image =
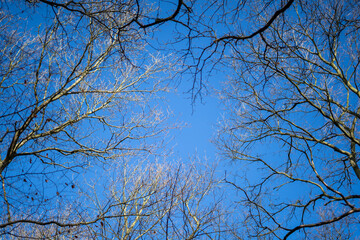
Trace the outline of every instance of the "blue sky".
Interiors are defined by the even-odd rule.
[[[216,133],[222,122],[223,114],[225,114],[225,108],[223,104],[220,100],[217,92],[221,87],[222,82],[227,81],[227,76],[226,69],[223,68],[223,73],[214,73],[205,79],[208,86],[208,91],[203,90],[202,98],[192,98],[191,90],[193,78],[193,75],[184,75],[180,81],[177,77],[168,80],[170,91],[169,93],[164,94],[165,102],[162,107],[171,109],[171,116],[167,123],[171,125],[179,126],[179,128],[171,129],[168,136],[168,147],[172,148],[174,154],[169,157],[171,161],[178,160],[185,163],[196,157],[201,161],[205,159],[210,163],[216,163],[220,161],[218,173],[220,178],[224,175],[226,168],[229,175],[232,173],[242,175],[247,174],[251,180],[261,178],[256,170],[249,167],[241,168],[239,164],[229,162],[230,160],[221,161],[215,144],[210,141],[216,139]],[[280,162],[286,158],[286,152],[282,149],[278,143],[264,141],[256,144],[252,150],[257,154],[264,154],[267,160],[273,164]],[[161,43],[171,41],[171,33],[174,29],[172,24],[170,23],[160,27],[160,31],[155,34],[156,38],[154,42],[161,39]],[[286,197],[292,194],[296,194],[300,196],[304,194],[302,187],[292,187],[283,191],[281,197]],[[227,193],[228,201],[236,201],[241,198],[237,193],[229,190]],[[176,49],[186,48],[186,42],[171,46]],[[200,41],[198,46],[204,46],[208,44]],[[34,18],[28,23],[34,22],[37,24],[38,19]],[[218,27],[220,32],[225,31],[222,27]],[[156,53],[156,50],[149,48],[149,51]],[[44,178],[38,181],[44,182]],[[171,53],[170,49],[167,53]],[[37,26],[30,26],[35,28]]]
[[[177,89],[178,93],[175,93],[169,96],[169,105],[174,115],[172,119],[184,126],[182,128],[173,130],[173,140],[175,145],[174,152],[182,157],[180,158],[187,158],[191,155],[195,154],[207,157],[211,159],[216,159],[216,146],[210,141],[216,137],[216,129],[222,113],[219,100],[215,93],[211,93],[202,99],[203,102],[197,101],[193,106],[190,96],[179,91],[185,91],[186,87]]]

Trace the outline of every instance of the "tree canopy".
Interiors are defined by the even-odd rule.
[[[183,0],[166,1],[114,0],[36,0],[9,1],[0,2],[0,174],[2,186],[0,193],[0,236],[5,239],[296,239],[354,239],[358,235],[360,206],[359,131],[360,101],[359,74],[360,52],[359,40],[360,22],[360,3],[355,0],[221,1]],[[212,144],[220,154],[208,157],[199,155],[183,159],[187,153],[172,153],[172,146],[178,139],[169,140],[173,130],[179,127],[166,103],[181,83],[186,85],[186,96],[192,100],[188,107],[196,110],[196,105],[209,94],[217,94],[223,107]],[[220,167],[215,167],[218,158]]]

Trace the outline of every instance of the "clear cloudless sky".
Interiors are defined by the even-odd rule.
[[[182,158],[186,158],[195,154],[199,156],[204,156],[210,160],[215,160],[216,150],[216,146],[210,141],[215,138],[216,130],[216,126],[221,115],[220,101],[214,93],[211,93],[203,97],[202,101],[199,100],[192,104],[191,96],[184,92],[188,90],[184,84],[179,84],[183,86],[178,88],[176,93],[170,94],[169,99],[169,106],[173,113],[173,120],[180,124],[181,128],[173,130],[171,134],[173,138],[174,148],[174,153]]]

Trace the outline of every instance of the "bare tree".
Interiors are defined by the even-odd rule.
[[[189,163],[185,165],[164,163],[160,164],[148,163],[133,167],[130,163],[121,164],[115,169],[122,172],[110,185],[111,192],[108,198],[110,200],[107,204],[110,215],[120,215],[124,217],[109,219],[104,222],[103,231],[96,236],[111,238],[114,236],[118,239],[211,239],[221,236],[225,231],[226,227],[224,219],[225,213],[222,208],[221,201],[221,196],[216,194],[219,183],[215,178],[214,173],[214,169],[209,167],[201,167],[199,163],[191,165]]]
[[[66,222],[72,222],[74,217],[87,223],[69,226],[65,228],[53,224],[49,226],[42,226],[32,223],[20,225],[11,232],[11,236],[17,239],[21,239],[26,237],[46,239],[72,239],[76,238],[85,239],[165,239],[213,239],[227,236],[225,218],[227,214],[222,208],[219,195],[216,194],[219,183],[214,177],[214,170],[208,167],[200,169],[200,164],[188,165],[161,163],[152,163],[148,161],[134,161],[126,158],[122,160],[120,159],[104,170],[96,169],[98,178],[88,179],[85,175],[85,184],[80,188],[77,199],[73,199],[71,207],[64,210],[68,213],[64,217]]]
[[[0,65],[1,69],[0,92],[0,145],[1,209],[0,224],[1,234],[7,234],[20,223],[31,223],[41,225],[55,224],[63,227],[85,223],[79,219],[71,218],[69,223],[62,221],[61,212],[53,212],[52,208],[76,187],[73,182],[77,172],[90,166],[100,166],[109,162],[116,157],[136,155],[140,158],[143,153],[152,152],[161,141],[147,141],[146,138],[158,136],[165,129],[161,125],[166,116],[150,104],[156,104],[155,93],[165,90],[165,85],[161,82],[170,66],[159,56],[152,56],[146,52],[144,39],[140,39],[138,34],[129,30],[121,34],[121,37],[113,38],[106,28],[98,27],[92,19],[76,18],[72,15],[58,11],[53,18],[43,22],[36,28],[27,27],[37,23],[38,19],[31,20],[29,15],[11,16],[11,10],[4,8],[0,13],[1,42]],[[124,15],[116,21],[127,21],[131,13]],[[124,55],[124,46],[131,46]],[[131,55],[132,62],[125,60]]]
[[[191,73],[194,78],[190,91],[194,100],[204,92],[206,92],[207,86],[213,85],[207,81],[218,71],[222,72],[227,66],[222,64],[221,60],[229,54],[229,45],[234,44],[241,48],[243,42],[249,39],[255,38],[261,34],[267,32],[272,23],[281,19],[284,14],[286,14],[295,1],[293,0],[284,1],[272,0],[266,1],[262,0],[252,1],[228,1],[224,0],[202,1],[184,1],[184,10],[187,14],[178,15],[172,22],[177,30],[174,35],[173,42],[176,47],[174,50],[180,53],[186,68],[185,74]],[[264,17],[263,22],[256,21],[260,17]],[[159,13],[162,10],[160,6]]]
[[[183,74],[193,73],[194,79],[191,87],[194,99],[206,85],[203,81],[203,76],[212,71],[219,61],[225,54],[229,43],[241,44],[242,41],[253,38],[267,31],[273,22],[279,19],[294,4],[294,0],[283,1],[279,0],[238,1],[214,0],[207,1],[195,0],[150,1],[132,0],[123,1],[115,0],[102,0],[88,1],[84,0],[74,1],[44,0],[24,0],[28,5],[37,8],[46,6],[54,12],[60,10],[76,19],[87,19],[92,21],[94,26],[105,29],[112,38],[117,40],[124,57],[131,60],[127,55],[128,47],[123,38],[124,34],[129,31],[140,36],[151,34],[157,38],[153,30],[166,24],[174,30],[168,34],[165,41],[161,39],[153,46],[164,51],[170,51],[178,53],[185,66]],[[258,16],[267,17],[262,23],[255,20]],[[60,24],[67,22],[58,17]],[[263,15],[266,10],[269,14],[268,16]],[[19,4],[24,4],[21,0]],[[127,16],[125,20],[122,16]],[[253,10],[258,7],[257,11]]]
[[[286,15],[272,23],[270,27],[258,36],[238,44],[232,40],[228,44],[233,49],[228,60],[232,62],[234,71],[223,96],[228,103],[230,114],[220,135],[219,145],[223,151],[225,157],[242,163],[238,173],[243,176],[242,180],[226,178],[227,182],[243,193],[242,204],[247,208],[245,221],[247,235],[261,239],[287,239],[291,237],[295,239],[311,239],[316,232],[329,226],[339,229],[339,224],[346,222],[346,227],[353,234],[359,225],[360,199],[359,190],[360,170],[358,165],[359,155],[359,99],[359,52],[360,6],[359,1],[328,0],[330,1],[297,1]],[[267,22],[266,10],[262,15],[258,15],[257,22]],[[240,169],[255,169],[243,174]]]

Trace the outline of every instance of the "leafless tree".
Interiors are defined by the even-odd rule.
[[[0,89],[0,145],[1,209],[0,224],[1,234],[7,234],[20,223],[31,223],[41,225],[55,224],[63,227],[81,223],[81,219],[72,218],[70,223],[61,221],[61,212],[52,212],[53,206],[65,198],[66,194],[77,188],[72,182],[78,172],[90,166],[100,166],[122,156],[131,156],[135,154],[141,159],[142,153],[153,152],[161,141],[147,141],[148,138],[160,135],[164,129],[161,125],[166,116],[156,109],[156,93],[165,90],[165,84],[161,82],[170,66],[161,56],[152,56],[146,52],[145,39],[140,39],[139,35],[129,30],[114,38],[106,28],[98,27],[92,18],[76,18],[59,10],[52,19],[38,23],[39,18],[30,19],[31,15],[11,15],[18,10],[3,8],[0,14],[0,42],[1,46],[0,61],[1,72]],[[124,14],[117,21],[127,21],[131,14]],[[124,55],[124,46],[131,46]],[[131,55],[131,63],[127,58]]]
[[[202,167],[198,164],[186,165],[163,163],[152,163],[148,161],[131,161],[127,158],[113,163],[111,167],[102,170],[95,175],[100,178],[85,179],[86,184],[81,187],[76,199],[74,199],[70,208],[64,209],[68,214],[64,217],[66,222],[72,222],[75,217],[87,224],[76,224],[64,228],[54,224],[49,226],[42,226],[32,223],[20,225],[11,232],[12,237],[18,239],[26,238],[57,239],[168,239],[218,239],[227,235],[226,212],[222,208],[220,195],[216,194],[219,183],[214,177],[214,169],[207,167]],[[84,202],[88,203],[84,209]]]
[[[226,52],[227,45],[232,42],[240,45],[242,41],[253,38],[263,33],[294,4],[295,0],[274,0],[266,1],[262,0],[254,1],[238,0],[240,1],[211,0],[207,1],[197,0],[148,1],[134,0],[121,1],[117,0],[98,0],[92,1],[80,0],[76,1],[42,0],[24,0],[19,3],[27,2],[29,7],[42,7],[47,6],[55,12],[59,10],[70,15],[75,19],[87,19],[92,21],[95,26],[106,30],[113,39],[117,39],[123,56],[127,57],[128,46],[123,39],[124,33],[130,30],[134,34],[141,36],[149,34],[153,35],[153,28],[159,28],[165,24],[173,29],[164,40],[160,39],[156,45],[156,49],[177,52],[185,66],[183,73],[187,74],[191,72],[195,78],[191,88],[195,98],[201,91],[206,84],[203,81],[203,75],[208,75],[208,71],[211,72]],[[262,16],[266,10],[269,14],[263,22],[256,21],[257,17]],[[67,21],[57,17],[61,25]],[[123,15],[127,16],[124,21]],[[253,10],[258,7],[257,11]]]
[[[160,164],[141,164],[141,167],[137,166],[132,170],[128,170],[131,166],[124,167],[124,165],[131,165],[127,163],[119,165],[118,170],[124,169],[122,174],[111,183],[111,192],[108,198],[112,201],[107,204],[110,215],[122,215],[123,217],[105,220],[103,231],[96,236],[111,238],[115,235],[117,239],[212,239],[226,234],[225,213],[222,208],[221,201],[221,195],[216,195],[219,182],[215,178],[213,169],[209,167],[201,167],[199,163],[192,165],[189,163],[185,165],[164,163]]]
[[[360,170],[358,165],[359,157],[359,102],[360,98],[359,81],[360,46],[359,41],[360,17],[360,5],[358,1],[326,0],[322,1],[297,1],[287,13],[272,23],[268,29],[257,36],[240,44],[235,41],[227,42],[232,51],[227,60],[233,64],[234,74],[230,78],[223,96],[229,107],[230,113],[222,131],[218,143],[227,159],[231,159],[242,164],[238,171],[239,176],[242,169],[248,169],[241,180],[226,178],[227,182],[243,193],[242,203],[247,209],[247,215],[243,222],[247,227],[247,235],[261,239],[287,239],[291,237],[295,239],[311,239],[317,231],[334,225],[336,230],[343,221],[353,234],[359,226],[360,198],[359,191]],[[262,15],[258,15],[257,21],[266,23],[268,18],[265,10]]]

